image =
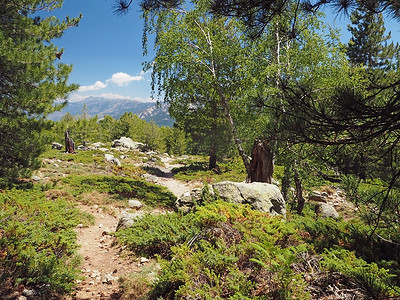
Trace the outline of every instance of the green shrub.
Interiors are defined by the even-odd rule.
[[[186,162],[190,164],[183,167],[173,169],[176,178],[183,181],[194,180],[205,182],[218,182],[226,180],[232,181],[236,181],[240,182],[246,179],[247,174],[245,169],[243,163],[239,157],[235,157],[228,159],[226,159],[222,162],[218,164],[218,168],[214,170],[208,170],[208,163],[196,161],[197,162]]]
[[[149,297],[153,299],[160,297],[167,299],[198,297],[202,299],[270,299],[274,297],[281,299],[291,296],[301,299],[306,299],[303,280],[290,269],[290,265],[298,253],[306,251],[306,247],[301,242],[293,226],[284,222],[278,217],[273,218],[263,213],[251,210],[250,206],[217,201],[203,206],[199,206],[196,211],[183,216],[178,213],[163,215],[148,215],[134,223],[131,227],[116,233],[119,241],[138,253],[150,255],[158,254],[161,258],[162,272]],[[271,256],[266,256],[267,251],[277,256],[272,263]]]
[[[154,205],[171,206],[175,203],[176,198],[167,188],[141,180],[118,176],[108,176],[94,175],[82,176],[73,175],[63,178],[63,182],[71,187],[71,192],[74,196],[93,191],[95,190],[99,192],[118,195],[122,198],[135,198],[143,201],[149,205]]]
[[[333,249],[327,250],[323,253],[323,259],[320,263],[330,271],[340,272],[356,281],[364,289],[368,295],[374,299],[387,299],[391,296],[399,296],[400,289],[395,287],[394,282],[395,275],[391,274],[388,269],[380,268],[374,263],[368,263],[362,259],[356,257],[354,252],[352,252],[337,247]]]
[[[119,241],[125,245],[131,250],[140,255],[151,256],[157,254],[165,258],[170,256],[171,252],[170,248],[174,245],[185,243],[192,236],[198,232],[199,228],[194,224],[192,219],[193,215],[189,214],[184,216],[179,213],[166,213],[168,214],[156,215],[147,214],[133,223],[135,224],[126,229],[121,230],[115,233],[115,234]]]
[[[80,221],[79,211],[70,204],[61,198],[56,201],[48,200],[42,192],[32,190],[24,191],[12,190],[0,192],[0,291],[2,283],[11,280],[14,285],[22,284],[26,286],[35,287],[44,295],[70,292],[78,275],[77,265],[78,261],[76,254],[77,247],[76,242],[76,234],[73,230]]]
[[[336,284],[330,275],[340,273],[344,281],[340,284],[349,284],[344,289],[354,288],[354,283],[371,297],[383,297],[396,295],[397,284],[394,272],[398,264],[390,260],[373,262],[362,259],[362,254],[371,258],[368,248],[379,253],[382,246],[377,240],[369,241],[365,231],[368,227],[359,221],[348,222],[330,219],[314,219],[310,217],[294,216],[287,221],[253,210],[247,205],[240,205],[218,201],[212,202],[204,201],[205,206],[197,206],[196,210],[186,215],[175,213],[163,215],[148,215],[137,221],[129,228],[116,233],[119,241],[140,255],[158,255],[162,270],[153,288],[147,296],[151,299],[184,299],[188,298],[211,299],[311,299],[312,290],[306,289],[309,283],[304,280],[302,272],[320,276],[321,281],[316,280],[311,283],[324,290],[325,284]],[[392,268],[390,272],[382,265]],[[323,261],[318,265],[323,252]],[[346,250],[354,248],[357,252]]]
[[[97,150],[78,151],[74,154],[69,154],[64,152],[63,150],[50,149],[43,154],[42,154],[41,158],[58,159],[62,161],[67,161],[76,163],[91,164],[100,164],[105,165],[104,152]]]

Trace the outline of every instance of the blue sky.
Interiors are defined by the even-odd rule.
[[[53,41],[58,47],[65,49],[61,61],[74,66],[69,78],[69,82],[80,84],[80,89],[69,96],[69,101],[78,101],[90,96],[101,96],[109,98],[128,98],[140,101],[151,101],[150,74],[142,73],[142,63],[152,58],[151,56],[143,57],[142,42],[143,22],[140,18],[140,13],[138,5],[138,1],[134,1],[134,7],[125,15],[115,15],[113,11],[114,0],[64,0],[63,7],[49,13],[63,20],[66,16],[77,17],[81,12],[83,16],[78,27],[67,29],[61,38]],[[344,16],[336,16],[331,14],[328,7],[326,11],[329,20],[336,23],[336,27],[342,27],[343,42],[347,42],[350,37],[346,29],[346,23],[349,19]],[[396,42],[400,40],[399,24],[392,20],[384,26],[392,32],[392,37]],[[149,43],[149,51],[153,45]]]
[[[104,96],[108,98],[129,98],[141,101],[150,101],[150,74],[142,73],[142,62],[151,58],[142,56],[142,39],[143,25],[138,6],[130,10],[128,14],[120,16],[115,15],[113,11],[114,0],[65,0],[62,8],[49,12],[62,20],[65,16],[76,17],[82,12],[83,17],[78,27],[67,29],[61,38],[52,41],[60,48],[65,48],[61,58],[61,62],[74,65],[68,82],[80,84],[80,89],[69,96],[69,101],[77,101],[89,96]]]

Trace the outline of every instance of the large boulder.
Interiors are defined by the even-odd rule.
[[[142,143],[138,142],[134,142],[131,138],[126,137],[122,137],[119,139],[117,139],[113,141],[113,147],[118,147],[125,148],[131,150],[145,151],[146,147],[146,145]]]
[[[281,215],[286,216],[286,205],[282,195],[279,189],[276,185],[258,182],[248,183],[243,183],[224,181],[213,185],[214,193],[224,200],[228,202],[246,204],[250,204],[252,208],[259,211],[266,212],[272,215]]]

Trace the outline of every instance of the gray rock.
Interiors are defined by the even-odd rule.
[[[118,158],[115,157],[111,154],[105,154],[105,158],[107,162],[114,164],[118,166],[121,166],[121,164]]]
[[[259,211],[266,212],[272,215],[281,215],[286,216],[286,205],[282,195],[279,189],[276,185],[265,183],[256,182],[250,183],[240,183],[225,181],[213,185],[214,192],[227,202],[247,204],[250,204],[252,208]]]
[[[319,191],[314,191],[309,195],[308,200],[310,201],[321,202],[326,203],[327,201],[327,195],[326,197],[323,193],[322,195]]]
[[[61,150],[63,147],[63,145],[59,143],[55,142],[53,142],[52,145],[52,149],[54,149]]]
[[[77,150],[86,151],[89,149],[87,146],[83,145],[78,145],[77,148]]]
[[[37,293],[35,290],[31,289],[24,289],[22,293],[23,293],[24,296],[31,297],[36,295]]]
[[[120,137],[122,138],[113,141],[113,147],[119,147],[126,148],[132,150],[144,151],[146,147],[146,145],[142,143],[132,141],[132,139],[127,137]]]
[[[120,219],[117,226],[116,231],[130,227],[136,220],[140,218],[143,214],[139,213],[128,213],[124,215],[120,218]]]
[[[128,204],[130,208],[139,209],[144,205],[140,202],[141,201],[134,199],[132,199],[128,201]]]
[[[191,211],[195,206],[201,202],[202,189],[200,188],[196,188],[189,192],[187,192],[183,194],[179,197],[175,203],[175,208],[180,211],[184,213],[187,213]]]
[[[324,218],[329,218],[338,219],[339,217],[339,215],[333,206],[329,204],[325,203],[316,203],[315,207],[315,211],[318,216]]]
[[[103,144],[104,143],[98,142],[91,144],[90,148],[95,149],[97,149],[103,146]]]
[[[39,176],[35,175],[33,177],[32,175],[32,180],[36,181],[40,181],[41,179]]]

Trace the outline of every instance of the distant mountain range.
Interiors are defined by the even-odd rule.
[[[73,116],[77,116],[82,115],[82,109],[86,103],[89,117],[93,117],[97,115],[100,119],[107,115],[113,117],[114,119],[118,119],[126,112],[131,112],[137,115],[142,119],[146,121],[150,121],[152,120],[159,126],[173,126],[174,120],[169,115],[167,105],[162,105],[161,107],[157,107],[155,103],[143,102],[127,99],[112,99],[101,97],[96,97],[90,96],[79,102],[69,102],[66,107],[60,111],[50,114],[48,118],[51,120],[56,121],[60,120],[65,114],[69,113]]]

